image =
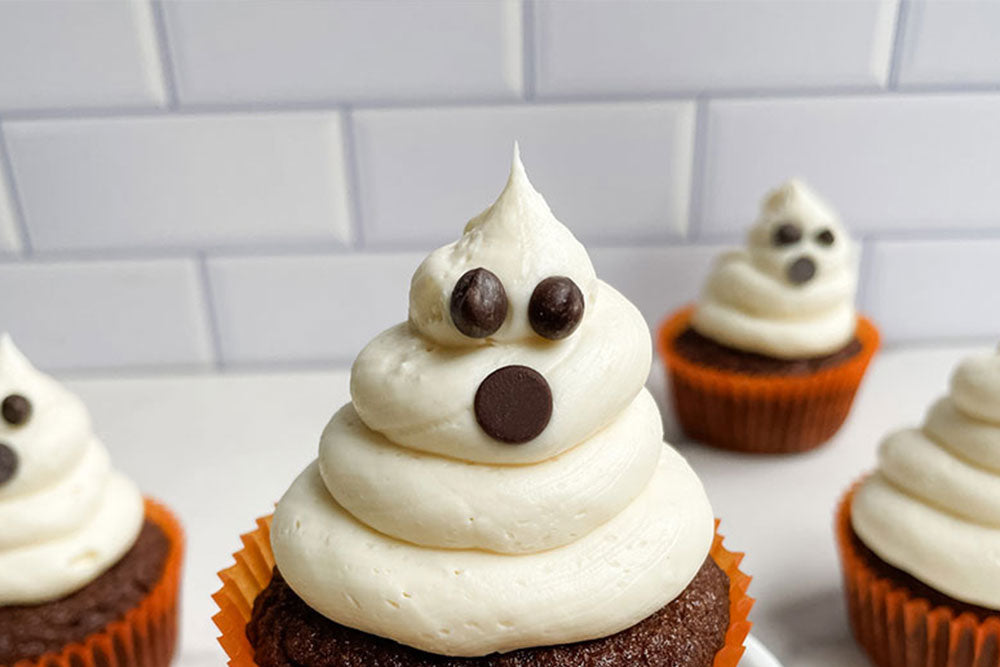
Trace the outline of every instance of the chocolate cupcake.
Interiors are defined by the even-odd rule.
[[[950,394],[932,405],[921,428],[896,431],[880,443],[878,470],[857,485],[841,504],[837,525],[851,624],[859,641],[878,665],[902,664],[894,656],[906,656],[906,663],[933,667],[953,665],[997,665],[1000,642],[1000,484],[1000,353],[970,358],[961,363],[953,375]]]
[[[806,451],[826,441],[838,430],[847,415],[867,366],[878,345],[878,332],[868,320],[857,315],[854,305],[857,277],[856,248],[834,212],[799,181],[790,181],[765,197],[759,219],[749,232],[747,248],[723,254],[712,270],[699,302],[672,315],[660,329],[658,344],[673,386],[673,397],[680,424],[690,437],[706,443],[738,451],[772,453]]]
[[[231,664],[275,666],[420,665],[634,665],[636,661],[683,666],[736,665],[748,627],[747,578],[737,570],[738,558],[723,550],[702,484],[683,458],[664,441],[659,410],[644,385],[652,359],[648,329],[635,307],[596,276],[586,251],[554,217],[515,156],[510,179],[496,203],[469,223],[461,239],[432,253],[417,270],[411,285],[409,320],[380,334],[361,352],[352,369],[350,402],[334,415],[320,438],[319,458],[302,473],[281,500],[272,519],[246,538],[236,566],[224,572],[218,621]]]
[[[5,335],[0,340],[0,607],[0,665],[61,667],[98,665],[152,667],[169,665],[176,635],[176,612],[182,539],[179,525],[166,509],[142,497],[134,483],[112,468],[106,449],[92,431],[89,416],[81,401],[51,378],[36,370]]]

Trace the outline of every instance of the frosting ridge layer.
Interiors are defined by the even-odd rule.
[[[886,561],[936,589],[962,601],[1000,610],[1000,471],[996,446],[1000,446],[1000,353],[963,360],[953,375],[950,394],[933,405],[922,428],[901,430],[888,436],[879,447],[879,471],[865,482],[857,492],[852,509],[852,526],[868,547]]]
[[[94,580],[121,558],[133,544],[141,529],[144,511],[142,498],[134,483],[112,469],[106,449],[93,433],[88,413],[80,400],[52,379],[36,370],[5,335],[0,340],[0,400],[15,400],[30,408],[11,424],[7,414],[0,422],[0,443],[15,463],[13,472],[0,482],[0,605],[36,604],[66,596]]]

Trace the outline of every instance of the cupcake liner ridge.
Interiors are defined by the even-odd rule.
[[[852,538],[851,505],[863,478],[848,490],[840,502],[836,515],[835,528],[842,569],[849,622],[856,639],[877,667],[908,667],[912,665],[923,667],[997,667],[1000,663],[1000,613],[980,619],[971,612],[960,613],[946,605],[935,605],[906,588],[875,573],[859,553]]]
[[[254,658],[254,650],[246,635],[246,626],[251,617],[254,600],[270,583],[274,562],[270,544],[271,516],[258,518],[256,529],[241,536],[243,548],[234,554],[235,563],[219,573],[223,587],[212,596],[219,608],[213,619],[221,634],[218,639],[229,658],[228,665],[232,667],[257,667]],[[744,644],[752,624],[747,618],[755,600],[746,594],[751,578],[738,568],[745,554],[728,551],[723,544],[724,539],[717,531],[709,554],[730,579],[730,620],[723,647],[716,654],[712,667],[736,667],[745,652]]]
[[[158,582],[139,605],[130,610],[119,620],[79,642],[68,645],[58,652],[47,653],[35,659],[20,660],[9,667],[167,667],[173,658],[178,634],[179,593],[184,545],[183,531],[178,521],[166,507],[147,497],[145,501],[145,516],[163,531],[170,543],[164,569]]]
[[[695,440],[724,449],[749,453],[791,453],[808,451],[829,440],[839,429],[848,415],[861,382],[871,359],[879,346],[879,330],[866,318],[859,315],[856,335],[862,349],[851,358],[835,366],[805,375],[754,375],[716,369],[694,363],[677,353],[674,342],[689,325],[695,306],[689,305],[670,315],[661,325],[657,334],[657,347],[671,384],[674,409],[683,430]]]

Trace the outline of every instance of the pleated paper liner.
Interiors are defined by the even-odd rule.
[[[220,610],[212,619],[221,632],[219,642],[229,657],[230,667],[257,667],[254,661],[254,651],[246,635],[246,626],[250,620],[255,599],[270,583],[274,562],[270,541],[271,515],[257,520],[257,529],[240,537],[244,548],[234,554],[235,564],[219,573],[223,586],[213,597]],[[736,667],[745,650],[744,643],[751,627],[748,615],[755,601],[746,594],[751,578],[738,569],[744,554],[730,552],[723,545],[723,538],[717,531],[710,554],[730,579],[730,623],[724,646],[716,656],[713,667]]]
[[[163,531],[170,544],[163,572],[160,579],[144,600],[121,619],[110,624],[101,631],[91,635],[81,642],[68,645],[57,653],[48,653],[34,660],[21,660],[11,667],[168,667],[173,656],[178,632],[179,589],[184,545],[183,531],[178,521],[167,508],[150,499],[145,499],[145,516]]]
[[[850,489],[839,506],[836,519],[836,530],[845,586],[849,620],[855,637],[877,667],[997,667],[1000,663],[1000,614],[981,618],[968,611],[961,613],[947,606],[935,605],[896,582],[882,577],[873,570],[857,550],[851,520],[851,506],[860,481]]]
[[[842,425],[847,416],[869,363],[879,345],[879,332],[867,318],[859,317],[856,335],[861,344],[861,351],[845,362],[812,374],[783,376],[746,374],[710,368],[691,362],[676,352],[674,341],[689,325],[694,307],[688,306],[670,316],[659,328],[657,346],[671,382],[674,406],[680,425],[688,436],[698,441],[724,449],[750,453],[790,453],[808,451],[829,440]]]

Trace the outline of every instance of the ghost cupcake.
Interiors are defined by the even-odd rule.
[[[1000,352],[963,360],[952,376],[950,393],[932,405],[921,428],[903,429],[884,438],[879,449],[878,469],[848,493],[838,512],[837,531],[851,622],[856,636],[877,665],[910,664],[943,667],[954,665],[997,665],[1000,646],[1000,409]]]
[[[835,213],[801,182],[792,180],[766,195],[759,218],[748,234],[747,248],[722,254],[711,271],[699,302],[672,314],[660,328],[657,344],[672,384],[674,404],[682,428],[692,438],[718,447],[748,452],[775,453],[806,451],[828,440],[843,423],[868,364],[879,343],[878,331],[866,318],[857,316],[854,303],[857,280],[856,249]]]
[[[0,665],[63,667],[115,666],[156,667],[168,665],[174,649],[182,540],[180,526],[164,507],[143,498],[133,482],[112,468],[108,453],[92,429],[89,416],[82,402],[53,379],[35,369],[5,334],[0,340],[0,594]]]
[[[222,579],[217,620],[231,665],[511,666],[668,664],[682,666],[736,665],[748,627],[747,577],[737,570],[739,558],[723,549],[704,488],[684,459],[664,441],[659,410],[644,385],[652,358],[648,329],[635,306],[596,276],[586,250],[552,214],[515,157],[509,180],[498,201],[468,224],[461,239],[432,253],[417,270],[411,283],[409,320],[378,335],[357,357],[351,375],[351,401],[335,413],[321,436],[318,459],[294,481],[271,519],[262,520]]]

